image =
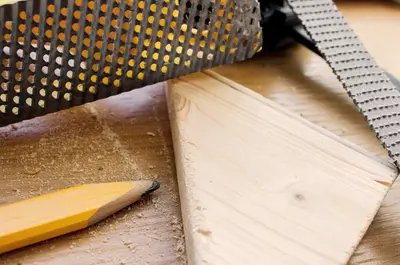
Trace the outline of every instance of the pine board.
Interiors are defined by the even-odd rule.
[[[214,69],[218,73],[253,90],[292,111],[315,124],[326,129],[355,144],[388,160],[387,152],[382,148],[379,142],[351,101],[343,88],[324,61],[299,45],[287,50],[273,54],[262,54],[253,60],[225,66]],[[341,0],[337,4],[355,31],[379,64],[400,79],[400,53],[398,49],[400,41],[400,31],[394,30],[400,22],[400,5],[388,0],[355,1]],[[367,232],[348,264],[353,265],[400,265],[400,202],[400,183],[398,178],[391,188]]]
[[[358,148],[327,131],[318,127],[254,92],[208,70],[171,81],[167,89],[167,93],[183,219],[189,265],[207,264],[230,265],[240,264],[301,265],[331,265],[346,264],[371,222],[396,175],[396,170],[392,165]]]

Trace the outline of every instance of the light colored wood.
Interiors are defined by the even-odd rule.
[[[299,44],[285,50],[271,54],[259,54],[251,60],[212,69],[217,73],[253,90],[271,100],[276,102],[310,121],[363,148],[388,159],[387,154],[374,134],[369,128],[363,117],[356,109],[340,83],[324,60]],[[399,50],[400,36],[400,31],[396,29],[400,22],[400,5],[392,4],[390,0],[342,0],[337,3],[338,7],[374,58],[377,63],[400,79],[400,54]]]
[[[400,4],[395,5],[388,3],[376,1],[369,4],[349,4],[343,8],[343,12],[375,58],[380,65],[400,79],[400,45],[400,31],[397,29],[400,24]],[[397,179],[390,190],[373,222],[348,265],[400,265],[400,206],[399,202],[400,196],[400,180]]]
[[[114,213],[141,199],[147,193],[153,192],[160,185],[156,182],[143,180],[143,181],[87,184],[57,191],[25,200],[1,206],[0,207],[0,254],[59,236],[86,228],[100,221]]]
[[[90,228],[0,256],[0,265],[20,264],[25,265],[98,265],[115,265],[120,263],[140,265],[170,265],[185,264],[179,195],[176,185],[174,159],[163,86],[152,86],[145,89],[131,92],[93,104],[40,119],[0,129],[0,204],[12,202],[75,185],[92,182],[155,178],[163,185],[153,196]],[[366,149],[386,156],[385,152],[364,122],[322,60],[300,47],[294,47],[286,51],[269,55],[260,54],[252,60],[214,69],[225,76],[248,87],[310,121]],[[372,1],[362,0],[337,0],[339,7],[379,63],[400,78],[400,53],[398,49],[400,41],[400,31],[396,30],[400,22],[400,8],[381,0]],[[397,180],[349,264],[354,265],[400,265],[400,225],[398,197],[400,185]]]
[[[299,45],[285,51],[274,54],[261,54],[253,60],[214,69],[218,73],[255,91],[281,105],[308,120],[365,149],[377,154],[388,160],[387,154],[351,101],[324,61]],[[397,28],[400,23],[400,5],[396,5],[387,1],[361,1],[343,0],[337,3],[340,9],[372,55],[379,64],[400,79],[400,54],[399,50],[400,32]],[[376,217],[350,260],[349,265],[400,265],[400,206],[399,201],[400,181],[397,179],[385,199]]]
[[[168,99],[177,166],[189,265],[210,264],[242,264],[301,265],[337,265],[346,263],[371,222],[397,173],[393,165],[368,154],[349,143],[293,114],[278,105],[250,90],[211,72],[194,74],[174,80],[168,90]]]
[[[134,265],[178,265],[185,264],[185,252],[178,193],[176,181],[169,121],[163,86],[159,84],[90,104],[0,129],[0,204],[8,204],[73,186],[92,183],[154,179],[160,182],[160,187],[151,197],[145,198],[98,223],[85,229],[0,255],[0,265],[71,265]]]

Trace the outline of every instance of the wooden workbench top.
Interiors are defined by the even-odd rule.
[[[163,185],[154,195],[89,229],[31,246],[0,256],[0,265],[19,264],[36,264],[40,265],[61,264],[87,265],[92,264],[151,264],[185,264],[184,242],[169,120],[163,86],[155,85],[101,101],[0,129],[0,204],[13,202],[55,190],[84,183],[141,179],[156,179]],[[321,59],[302,47],[294,47],[289,50],[270,55],[260,54],[252,60],[218,68],[215,71],[281,104],[309,120],[385,158],[385,152],[326,65]],[[381,1],[340,1],[339,7],[379,64],[400,78],[400,31],[394,29],[400,24],[400,7]],[[400,221],[400,208],[397,204],[400,184],[396,182],[370,229],[349,264],[400,264]]]

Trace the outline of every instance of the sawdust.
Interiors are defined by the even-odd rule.
[[[103,135],[107,137],[109,140],[113,141],[114,145],[113,146],[115,151],[116,151],[124,158],[123,162],[127,164],[130,168],[132,171],[136,173],[138,178],[140,179],[144,179],[145,177],[138,168],[138,167],[134,160],[132,160],[132,157],[128,150],[125,149],[121,143],[119,139],[119,137],[110,127],[107,123],[100,115],[97,111],[92,105],[88,105],[87,107],[91,113],[95,116],[98,122],[102,127],[103,131]]]
[[[36,168],[31,168],[33,169],[25,167],[24,168],[25,171],[23,172],[28,175],[37,175],[41,170],[42,169],[38,167]]]
[[[3,189],[10,194],[4,199],[9,202],[38,195],[62,188],[79,185],[85,183],[141,179],[158,179],[162,186],[155,195],[125,209],[100,223],[73,235],[63,237],[59,242],[73,238],[86,238],[83,243],[71,243],[66,246],[69,250],[67,259],[73,263],[74,257],[92,257],[95,265],[97,257],[107,264],[119,264],[109,259],[109,246],[118,251],[128,251],[125,257],[130,257],[120,263],[131,264],[133,259],[142,264],[147,260],[163,265],[166,259],[171,260],[171,254],[176,256],[171,265],[185,264],[185,255],[183,231],[181,221],[177,216],[178,196],[176,192],[176,183],[173,177],[174,172],[171,148],[171,144],[168,140],[168,133],[161,124],[165,122],[161,118],[158,108],[153,105],[151,119],[157,125],[150,131],[141,133],[143,140],[136,143],[147,142],[142,146],[126,145],[126,135],[116,133],[113,124],[109,124],[105,114],[92,105],[83,107],[75,111],[67,111],[67,114],[55,114],[54,119],[46,122],[33,121],[20,125],[18,130],[0,131],[0,139],[9,138],[11,134],[19,134],[16,141],[0,151],[0,159],[6,166],[0,169],[0,175],[13,176],[13,180]],[[39,246],[22,254],[22,260],[29,260],[30,252],[44,249]],[[46,245],[42,255],[51,255],[48,250],[55,250],[56,244]],[[11,256],[4,259],[6,265],[15,263],[15,257]],[[143,122],[143,117],[127,118],[135,123]],[[39,130],[33,133],[32,129]],[[53,261],[57,260],[56,254]],[[159,245],[160,251],[156,250]]]
[[[210,236],[212,232],[208,230],[199,228],[200,229],[195,230],[198,231],[196,232],[205,236]]]
[[[133,250],[137,247],[133,242],[125,242],[124,245],[127,246],[128,249],[132,251]]]
[[[155,209],[158,209],[159,205],[159,201],[160,203],[159,199],[153,197],[152,200],[151,200]]]
[[[157,135],[155,133],[151,132],[147,132],[147,135],[150,136],[154,137]]]
[[[176,254],[178,257],[182,257],[184,255],[185,251],[185,247],[183,238],[179,240],[178,241],[176,247]]]
[[[176,256],[180,258],[182,261],[186,261],[185,252],[185,240],[183,231],[183,227],[182,223],[178,218],[177,216],[172,216],[171,226],[178,236],[174,236],[177,240],[175,248]]]
[[[143,213],[139,213],[138,212],[137,217],[141,218],[145,216],[144,215]]]

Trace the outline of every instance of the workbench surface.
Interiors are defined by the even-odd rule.
[[[90,228],[18,250],[0,256],[0,265],[23,264],[72,264],[76,265],[103,264],[151,264],[185,264],[185,250],[170,128],[164,90],[162,85],[155,85],[107,99],[0,129],[0,204],[10,203],[55,190],[85,183],[142,179],[157,179],[162,187],[150,197]],[[362,147],[387,159],[386,153],[323,60],[302,47],[296,46],[288,50],[272,54],[261,53],[251,60],[217,68],[215,71],[279,103],[309,120]],[[379,64],[400,79],[400,7],[383,1],[339,1],[338,6]],[[400,182],[396,181],[379,212],[349,264],[400,264],[400,205],[396,204],[400,196]]]

